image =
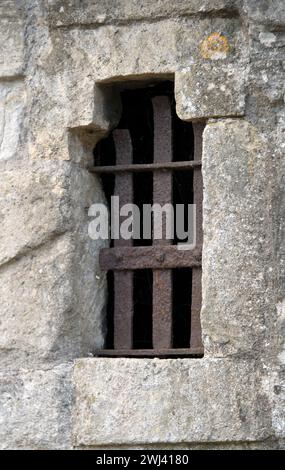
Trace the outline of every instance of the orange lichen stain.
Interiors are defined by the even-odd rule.
[[[226,37],[219,33],[213,33],[203,40],[200,49],[202,57],[206,59],[211,59],[213,60],[222,59],[226,57],[230,49],[228,41]]]

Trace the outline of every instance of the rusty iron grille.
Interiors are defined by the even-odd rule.
[[[166,95],[150,96],[148,104],[151,109],[152,161],[134,161],[135,141],[133,137],[134,128],[118,128],[112,132],[113,161],[108,160],[108,154],[112,153],[109,146],[90,170],[104,178],[112,177],[113,185],[110,193],[120,196],[120,206],[126,203],[137,202],[137,194],[144,198],[143,189],[147,190],[147,182],[151,180],[152,202],[162,204],[173,203],[175,198],[174,175],[178,175],[187,191],[191,186],[191,202],[196,203],[196,249],[184,251],[178,250],[174,240],[151,240],[140,246],[132,240],[115,239],[109,248],[102,249],[100,253],[100,268],[111,275],[109,286],[109,317],[108,328],[113,330],[107,333],[112,337],[104,350],[96,351],[95,355],[133,357],[167,357],[184,356],[201,357],[203,353],[200,320],[201,298],[202,218],[202,185],[201,162],[203,123],[184,123],[184,133],[179,135],[178,145],[181,149],[186,138],[192,139],[192,151],[188,159],[175,158],[175,146],[173,142],[174,119],[178,121],[173,103],[173,97]],[[189,128],[192,134],[186,133]],[[126,127],[126,119],[122,125]]]

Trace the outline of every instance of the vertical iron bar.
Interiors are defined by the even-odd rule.
[[[190,347],[202,347],[201,328],[200,315],[202,300],[202,271],[201,267],[192,267],[192,290],[191,313],[191,324]],[[201,169],[194,169],[193,182],[194,204],[196,204],[196,244],[202,248],[203,238],[202,216],[203,202],[203,186]],[[194,160],[202,160],[202,136],[204,125],[202,124],[193,124],[194,136]]]
[[[164,270],[153,270],[153,348],[156,349],[172,348],[172,273],[170,269]],[[172,139],[171,116],[171,109],[168,97],[164,96],[156,97],[152,100],[154,119],[154,163],[159,162],[167,162],[172,161]],[[161,205],[168,203],[172,203],[172,175],[170,170],[163,172],[154,172],[153,177],[153,201]],[[153,240],[154,245],[163,245],[171,243],[171,240],[161,239],[163,240]],[[163,221],[162,233],[165,234],[165,220]]]
[[[124,272],[114,272],[114,349],[132,349],[133,343],[133,271],[127,270]],[[121,129],[113,131],[114,140],[116,151],[116,165],[132,164],[132,149],[130,136],[128,130]],[[133,182],[132,173],[120,173],[115,175],[115,195],[119,196],[120,207],[125,204],[133,202]],[[114,246],[132,246],[133,239],[127,240],[120,238],[114,241]]]

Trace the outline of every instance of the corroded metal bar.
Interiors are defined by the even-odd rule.
[[[133,340],[133,272],[129,270],[114,273],[114,349],[132,349]],[[132,149],[130,136],[128,130],[117,130],[113,132],[116,154],[116,164],[128,165],[132,163]],[[120,206],[133,201],[133,183],[132,174],[128,173],[116,174],[115,185],[115,195],[120,196]],[[114,240],[115,247],[128,247],[132,245],[132,239],[127,240],[121,239]]]
[[[162,171],[167,170],[177,170],[181,171],[194,170],[200,168],[201,162],[191,160],[193,161],[175,162],[160,162],[148,164],[113,165],[107,166],[93,166],[89,167],[89,172],[100,173],[111,173],[134,172]]]
[[[172,272],[168,269],[163,270],[153,270],[153,349],[172,348]],[[163,162],[172,162],[172,142],[171,109],[168,97],[163,96],[152,99],[154,119],[154,163]],[[172,175],[170,171],[160,173],[154,172],[153,179],[153,200],[157,203],[161,205],[172,202]],[[154,239],[152,244],[160,246],[169,244],[170,240],[165,239],[157,240]],[[162,233],[165,234],[166,223],[165,218],[162,224]]]
[[[178,250],[176,245],[132,247],[124,247],[108,248],[100,250],[100,266],[102,270],[123,270],[148,269],[169,269],[191,267],[197,267],[201,266],[201,250],[199,246],[194,250],[184,251]]]

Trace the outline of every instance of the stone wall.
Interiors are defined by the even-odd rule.
[[[285,241],[284,76],[285,8],[281,0],[184,0],[178,1],[112,0],[2,0],[0,7],[0,209],[2,228],[0,234],[0,442],[2,448],[166,447],[185,448],[284,448],[285,429],[284,420]],[[203,147],[204,209],[203,288],[202,324],[205,355],[203,359],[127,359],[93,358],[92,352],[103,345],[106,281],[98,266],[98,254],[102,244],[89,239],[87,231],[89,205],[104,199],[99,180],[88,172],[93,146],[118,123],[121,108],[116,84],[174,79],[177,113],[184,120],[206,120]]]

